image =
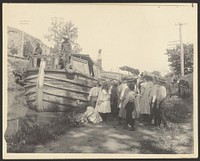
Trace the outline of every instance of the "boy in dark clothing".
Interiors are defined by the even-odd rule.
[[[111,114],[115,116],[119,115],[118,114],[118,100],[119,96],[118,87],[118,82],[115,82],[114,80],[113,85],[113,86],[111,90]]]
[[[36,46],[34,53],[34,55],[41,55],[42,53],[42,48],[41,48],[39,43],[37,43]],[[40,66],[41,58],[38,58],[37,61],[37,67],[39,67]]]

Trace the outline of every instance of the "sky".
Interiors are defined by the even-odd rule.
[[[72,21],[78,28],[79,36],[77,41],[83,49],[82,54],[89,54],[95,61],[97,58],[98,49],[102,49],[102,54],[103,68],[108,71],[118,71],[118,67],[126,65],[139,69],[141,71],[150,71],[157,70],[166,73],[169,69],[169,64],[167,60],[167,56],[164,54],[169,46],[170,41],[179,41],[179,27],[175,24],[182,23],[186,23],[182,28],[182,37],[183,43],[196,43],[197,27],[197,6],[190,4],[153,4],[4,4],[3,12],[4,16],[4,27],[11,26],[22,30],[42,40],[47,46],[52,45],[43,36],[48,33],[48,28],[50,25],[52,17],[62,17],[67,21]],[[28,20],[28,25],[23,25],[18,22],[22,20]]]

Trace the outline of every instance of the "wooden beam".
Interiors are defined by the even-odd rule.
[[[87,78],[93,80],[98,81],[98,79],[91,77],[88,75],[86,75],[82,73],[76,73],[76,74],[81,76],[85,78]]]
[[[76,97],[65,96],[57,94],[51,92],[43,91],[44,94],[51,95],[59,97],[66,98],[74,100],[79,100],[84,102],[88,102],[87,98],[83,99],[84,98],[74,98]]]
[[[38,77],[38,75],[31,75],[33,76],[29,76],[25,78],[25,80],[34,79]]]
[[[24,86],[24,88],[30,88],[36,86],[38,84],[34,83],[36,84],[29,84]]]
[[[46,75],[45,74],[45,78],[55,79],[56,80],[61,81],[68,82],[72,84],[83,86],[92,88],[92,86],[86,85],[83,83],[82,84],[74,81],[72,80],[60,78],[52,76]]]
[[[32,94],[36,94],[36,91],[32,91],[30,92],[25,92],[26,97],[27,96]]]
[[[46,83],[44,83],[44,85],[50,87],[54,88],[68,91],[76,93],[88,94],[87,95],[90,93],[83,91],[77,90],[64,87],[60,87]]]
[[[75,107],[79,107],[74,105],[72,104],[68,104],[70,103],[66,104],[67,103],[63,104],[59,102],[55,102],[50,100],[44,99],[43,100],[43,101],[50,102],[51,103],[60,105],[64,106],[68,107],[66,106]]]

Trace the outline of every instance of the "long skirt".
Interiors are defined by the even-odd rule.
[[[111,112],[113,115],[117,115],[118,113],[118,106],[117,108],[118,103],[118,99],[116,98],[115,97],[112,101],[111,110]]]
[[[145,94],[141,96],[140,101],[140,114],[150,114],[150,108],[149,99],[147,95]]]

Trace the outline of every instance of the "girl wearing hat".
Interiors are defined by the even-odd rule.
[[[97,98],[97,103],[95,109],[98,111],[104,122],[106,122],[107,118],[107,114],[111,112],[110,99],[109,85],[106,81],[104,84],[103,82],[102,88],[99,93],[98,100]]]
[[[101,86],[100,82],[97,82],[95,87],[91,88],[88,98],[88,101],[90,101],[90,106],[94,108],[95,108],[97,100]]]

